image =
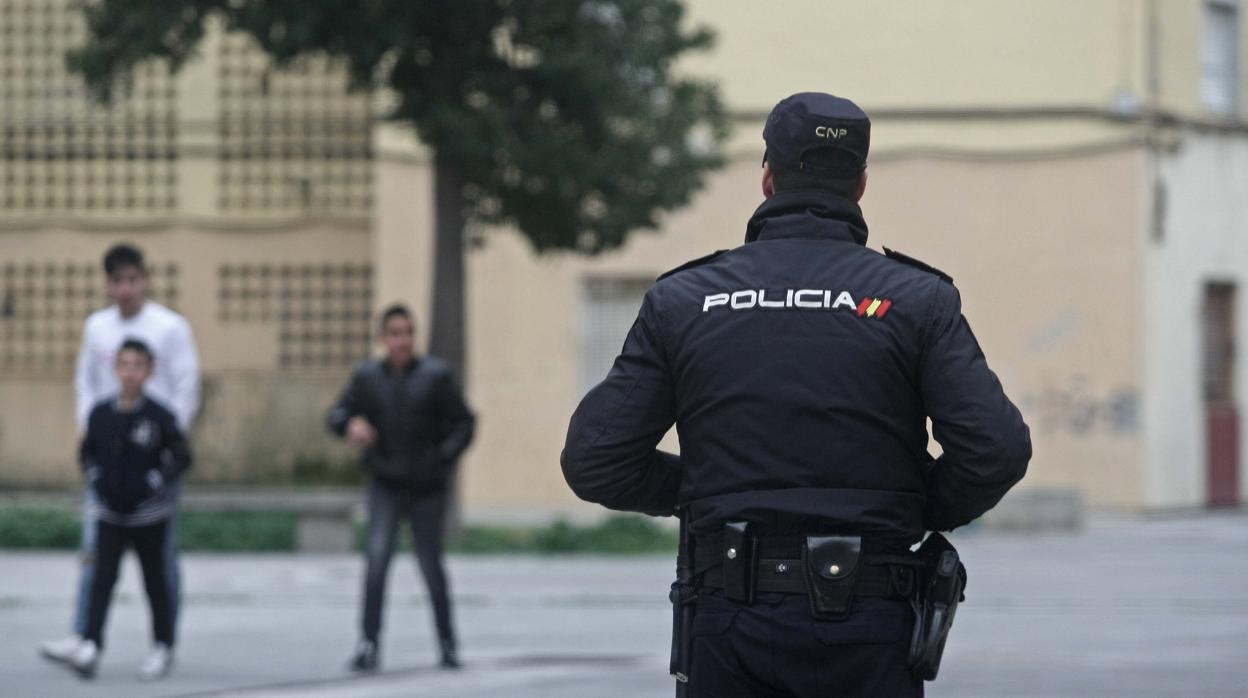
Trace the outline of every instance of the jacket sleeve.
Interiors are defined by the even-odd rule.
[[[363,414],[364,410],[362,402],[363,398],[361,387],[362,382],[361,369],[357,369],[353,374],[337,400],[327,413],[326,421],[327,427],[330,431],[338,436],[345,436],[347,424],[352,417]]]
[[[449,463],[455,461],[471,443],[475,428],[475,417],[465,402],[462,390],[452,374],[448,371],[439,383],[437,394],[437,412],[441,437],[439,445],[439,454],[443,461]]]
[[[961,310],[960,297],[955,286],[938,282],[920,373],[922,399],[932,421],[934,437],[943,447],[943,454],[928,466],[924,477],[927,491],[924,519],[927,529],[945,531],[969,523],[996,505],[1007,491],[1024,476],[1032,453],[1029,430],[1016,406],[1007,398],[996,375],[989,369],[984,355]]]
[[[681,477],[679,457],[656,450],[658,443],[675,422],[675,406],[673,381],[659,338],[659,318],[652,292],[647,296],[617,359],[604,380],[588,392],[572,416],[561,461],[564,476],[570,487],[580,498],[614,509],[664,516],[674,513]]]
[[[79,461],[85,479],[89,485],[93,485],[99,474],[99,468],[95,444],[97,439],[99,428],[98,420],[93,409],[87,416],[79,449]]]

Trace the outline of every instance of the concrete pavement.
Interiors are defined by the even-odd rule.
[[[450,561],[466,669],[449,673],[432,669],[436,654],[423,589],[408,557],[396,562],[392,576],[381,675],[364,679],[349,678],[343,667],[355,639],[360,562],[352,556],[194,554],[183,557],[186,593],[177,668],[167,681],[141,685],[132,675],[147,645],[147,616],[136,563],[128,560],[110,622],[107,651],[98,679],[88,684],[35,657],[35,642],[66,631],[76,570],[72,556],[64,553],[17,553],[0,551],[0,696],[382,696],[670,696],[666,667],[670,613],[665,594],[674,568],[671,558],[457,556]],[[968,600],[960,610],[939,680],[929,686],[928,696],[1243,696],[1248,682],[1248,515],[1233,512],[1168,519],[1094,518],[1084,533],[1031,535],[972,532],[954,537],[970,569]]]

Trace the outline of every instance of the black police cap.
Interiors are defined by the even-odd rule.
[[[792,95],[778,103],[768,116],[763,135],[766,146],[765,160],[789,170],[815,174],[854,175],[865,170],[870,140],[870,119],[853,101],[823,93],[805,92]],[[827,150],[840,153],[840,157],[806,162],[805,157],[810,151]]]

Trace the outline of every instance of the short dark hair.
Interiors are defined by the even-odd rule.
[[[106,274],[111,275],[127,267],[133,267],[146,276],[147,271],[142,251],[136,247],[127,243],[122,243],[113,246],[105,254],[103,258],[103,267]]]
[[[843,174],[851,156],[841,151],[830,149],[821,149],[808,152],[803,157],[803,170],[795,170],[770,162],[774,186],[777,191],[796,189],[823,189],[847,198],[852,198],[861,184],[862,172],[850,175]]]
[[[387,324],[393,317],[402,317],[407,319],[414,324],[413,316],[409,308],[405,305],[401,303],[394,303],[386,308],[381,315],[380,326],[383,330]]]
[[[148,361],[149,365],[154,363],[154,354],[148,345],[140,339],[130,338],[126,338],[123,342],[118,351],[118,356],[125,351],[133,351],[144,355]]]

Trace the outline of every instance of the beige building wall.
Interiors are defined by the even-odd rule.
[[[196,459],[194,478],[203,481],[267,481],[288,473],[296,458],[342,460],[349,457],[341,446],[330,442],[323,429],[323,410],[344,381],[348,366],[368,349],[371,302],[368,271],[373,260],[369,228],[338,221],[256,229],[190,227],[102,230],[0,230],[0,275],[9,267],[17,268],[18,276],[4,275],[0,291],[15,299],[15,315],[3,329],[4,352],[21,360],[0,370],[0,485],[41,486],[77,482],[72,358],[86,313],[104,305],[102,273],[96,271],[104,250],[123,239],[143,247],[152,265],[155,296],[183,313],[192,325],[203,368],[203,406],[193,434]],[[41,272],[49,266],[58,271],[52,278],[20,275],[31,265]],[[323,300],[323,293],[341,294],[349,285],[356,298]],[[36,358],[53,355],[55,362],[26,362],[27,353]],[[327,340],[321,336],[322,328],[333,325],[336,335]],[[59,272],[68,265],[77,271],[74,280]],[[336,317],[324,323],[319,315],[329,309]],[[349,268],[356,272],[346,282],[341,270]],[[64,300],[70,290],[78,300]]]
[[[719,79],[733,108],[766,111],[775,103],[773,96],[816,88],[853,97],[868,109],[895,108],[1035,107],[1109,105],[1119,87],[1141,91],[1142,0],[964,0],[956,3],[883,0],[876,2],[827,2],[820,0],[782,0],[765,4],[728,4],[711,0],[690,1],[690,21],[712,26],[719,36],[715,53],[688,62],[688,69]]]
[[[623,250],[590,260],[563,254],[537,258],[514,231],[490,231],[470,260],[469,391],[482,416],[480,436],[466,462],[464,485],[469,513],[530,508],[584,511],[565,488],[557,464],[567,419],[586,386],[582,376],[587,282],[597,279],[647,280],[685,260],[740,243],[744,222],[758,202],[762,118],[777,98],[811,88],[851,96],[874,115],[871,186],[863,207],[873,228],[872,246],[894,245],[949,271],[962,289],[968,314],[994,367],[1032,425],[1037,457],[1024,487],[1077,487],[1095,505],[1137,507],[1149,502],[1143,402],[1150,386],[1144,363],[1144,257],[1152,220],[1148,121],[1136,117],[1149,100],[1153,46],[1164,108],[1201,112],[1188,87],[1199,78],[1191,27],[1199,26],[1200,2],[1150,3],[1144,0],[1061,1],[1042,3],[979,1],[952,4],[783,2],[766,8],[698,0],[691,3],[690,21],[712,25],[720,39],[712,54],[684,62],[684,70],[718,79],[738,123],[729,151],[734,160],[687,209],[669,217],[658,234],[638,233]],[[827,32],[794,32],[794,16]]]
[[[1139,505],[1143,496],[1139,403],[1143,380],[1140,351],[1142,312],[1135,301],[1141,291],[1139,196],[1144,157],[1136,150],[1088,158],[992,164],[915,159],[873,166],[871,185],[863,207],[872,228],[871,246],[897,246],[945,269],[956,278],[969,316],[993,365],[1032,426],[1037,455],[1026,485],[1081,488],[1098,504]],[[558,459],[569,416],[585,389],[581,376],[585,280],[593,278],[650,279],[686,260],[741,243],[745,221],[761,199],[757,161],[735,160],[689,208],[665,221],[660,235],[639,234],[620,252],[591,260],[569,256],[536,257],[516,232],[496,231],[470,261],[471,358],[468,383],[481,419],[480,435],[465,465],[464,481],[468,512],[482,517],[497,509],[554,508],[575,513],[581,510],[562,480]]]
[[[1202,318],[1205,288],[1210,282],[1234,284],[1236,290],[1234,326],[1236,357],[1231,389],[1239,411],[1239,482],[1241,500],[1248,500],[1248,415],[1243,396],[1248,384],[1248,358],[1244,350],[1248,326],[1248,304],[1245,293],[1248,288],[1248,139],[1224,134],[1187,135],[1179,148],[1160,158],[1160,175],[1165,186],[1166,204],[1159,238],[1149,244],[1146,258],[1147,294],[1141,301],[1147,308],[1146,338],[1147,370],[1151,379],[1146,404],[1147,421],[1152,427],[1147,434],[1148,503],[1153,506],[1202,506],[1207,500],[1209,445],[1202,380],[1207,359]]]
[[[1171,361],[1196,362],[1189,345],[1173,357],[1152,347],[1169,339],[1139,298],[1164,296],[1168,265],[1189,262],[1149,246],[1155,210],[1154,177],[1173,179],[1185,211],[1201,210],[1201,182],[1235,149],[1225,145],[1189,150],[1163,167],[1151,147],[1181,147],[1190,134],[1173,124],[1157,130],[1147,117],[1151,104],[1202,127],[1231,122],[1208,114],[1199,95],[1203,0],[969,0],[945,3],[782,1],[766,5],[690,0],[689,20],[717,31],[717,48],[681,64],[681,70],[719,81],[737,127],[729,145],[730,165],[712,177],[690,207],[667,217],[658,233],[640,232],[621,251],[591,259],[564,254],[536,257],[515,230],[474,230],[468,266],[468,390],[481,418],[479,439],[466,458],[462,486],[469,518],[596,514],[566,491],[557,463],[567,420],[584,390],[590,287],[600,280],[623,280],[633,289],[682,261],[740,243],[745,221],[758,203],[762,120],[777,99],[800,90],[824,90],[854,98],[874,116],[871,183],[864,205],[875,246],[896,246],[952,273],[989,359],[1032,424],[1037,456],[1025,486],[1077,487],[1096,505],[1194,504],[1190,457],[1199,457],[1191,426],[1157,405],[1189,387],[1186,374],[1158,376]],[[432,183],[428,154],[405,127],[370,123],[383,102],[324,93],[325,83],[342,77],[317,61],[273,76],[253,48],[214,33],[199,58],[172,82],[153,68],[140,83],[154,85],[152,108],[177,114],[175,174],[155,184],[160,204],[151,210],[93,212],[34,191],[36,207],[0,210],[0,266],[70,262],[92,267],[107,244],[124,237],[142,244],[155,262],[176,265],[177,304],[194,324],[205,365],[205,407],[196,435],[203,479],[243,481],[281,475],[299,455],[346,461],[350,452],[324,435],[320,419],[353,360],[366,354],[371,324],[359,318],[394,300],[413,304],[424,344],[432,302]],[[0,484],[72,483],[72,391],[64,368],[0,370]],[[279,275],[288,266],[289,319],[263,301],[262,266]],[[13,112],[33,121],[97,118],[99,113],[36,107]],[[38,34],[41,16],[2,0]],[[345,339],[330,332],[343,316],[360,336]],[[1212,202],[1211,216],[1239,205],[1230,193]],[[1248,72],[1240,61],[1240,105],[1248,105]],[[1248,46],[1248,8],[1241,7],[1241,47]],[[273,121],[288,103],[298,119]],[[31,181],[65,174],[58,164]],[[306,155],[341,147],[331,159]],[[86,172],[101,182],[107,166]],[[81,298],[71,324],[81,323]]]
[[[320,57],[274,71],[258,48],[215,27],[182,72],[172,77],[162,65],[147,64],[109,106],[90,101],[80,80],[65,70],[64,52],[86,38],[80,6],[71,0],[0,0],[6,43],[0,64],[6,76],[0,106],[5,148],[0,160],[0,487],[76,484],[73,361],[83,320],[106,303],[100,258],[106,248],[124,239],[144,247],[152,268],[155,297],[187,315],[195,334],[203,365],[203,405],[193,437],[197,463],[192,477],[201,481],[269,481],[288,475],[296,460],[326,463],[349,460],[345,447],[330,442],[322,426],[323,412],[353,363],[369,351],[374,297],[370,97],[346,92],[344,70]]]

